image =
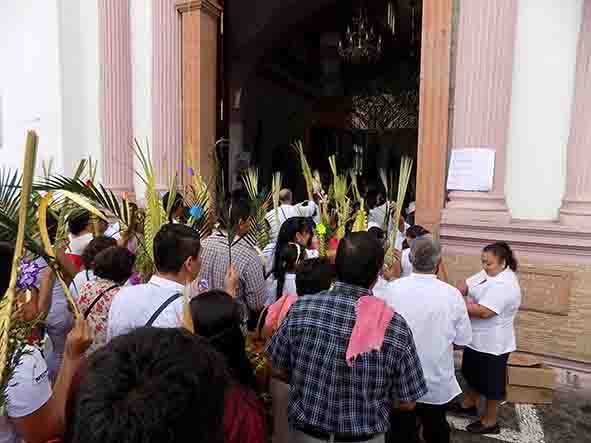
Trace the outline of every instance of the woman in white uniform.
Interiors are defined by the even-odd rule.
[[[462,373],[469,386],[462,403],[454,406],[453,411],[476,416],[481,395],[486,398],[486,411],[483,417],[466,427],[469,432],[480,434],[499,434],[500,430],[497,420],[498,407],[506,394],[507,364],[510,353],[516,350],[516,343],[514,327],[514,320],[521,304],[521,290],[516,272],[518,264],[511,249],[506,242],[498,242],[484,248],[482,254],[482,271],[466,280],[459,288],[465,298],[467,309],[472,322],[473,340],[464,350],[462,366]]]

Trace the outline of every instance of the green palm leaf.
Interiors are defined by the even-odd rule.
[[[107,189],[101,184],[96,185],[89,181],[85,183],[80,179],[61,176],[52,176],[37,182],[33,188],[37,191],[54,192],[58,195],[61,190],[81,195],[98,208],[108,213],[119,221],[126,227],[130,225],[130,214],[128,209],[128,205],[124,204],[124,199],[118,197],[111,191]],[[57,195],[55,204],[58,208],[65,204],[65,197]]]

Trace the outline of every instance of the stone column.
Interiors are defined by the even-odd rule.
[[[152,156],[157,176],[157,184],[160,189],[167,189],[171,178],[176,174],[182,181],[184,174],[182,143],[182,116],[181,83],[182,62],[181,55],[181,18],[176,8],[176,0],[153,0],[153,22],[152,42],[153,46],[152,69],[152,115],[153,127]]]
[[[450,68],[451,33],[453,0],[424,0],[423,7],[420,102],[418,158],[417,173],[417,201],[416,222],[438,234],[444,198],[445,180],[445,168],[447,156]]]
[[[471,148],[487,148],[496,150],[495,171],[492,190],[488,192],[451,192],[444,216],[444,222],[454,218],[456,214],[461,213],[463,219],[471,213],[476,214],[480,221],[491,219],[499,220],[499,216],[508,220],[509,216],[505,201],[505,162],[509,125],[514,57],[513,58],[516,32],[517,0],[471,0],[460,3],[455,72],[455,86],[453,104],[453,133],[451,141],[451,149]]]
[[[102,163],[103,171],[103,182],[105,186],[118,193],[126,192],[132,195],[134,190],[133,179],[134,175],[133,152],[132,148],[133,138],[132,109],[132,84],[130,33],[130,0],[98,0],[100,40],[100,64],[101,68],[100,91],[101,119],[101,133],[103,153]]]
[[[214,172],[211,157],[216,139],[217,101],[218,44],[219,22],[223,7],[215,0],[176,0],[176,7],[181,16],[182,72],[183,151],[186,166],[192,166],[194,170],[205,178],[211,177]]]
[[[591,1],[586,0],[583,7],[583,13],[577,57],[575,88],[571,127],[567,151],[567,177],[566,190],[560,212],[560,219],[563,224],[584,229],[591,229],[591,169],[589,165],[591,161],[591,74]]]

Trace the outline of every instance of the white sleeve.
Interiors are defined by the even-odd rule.
[[[295,205],[295,207],[299,215],[303,217],[312,217],[315,215],[316,209],[316,205],[314,202],[310,201],[306,201]]]
[[[472,330],[471,323],[465,303],[460,292],[456,290],[455,293],[457,299],[455,307],[456,316],[455,323],[455,328],[456,336],[455,334],[454,344],[458,346],[466,346],[472,342]]]
[[[482,295],[478,300],[478,304],[487,308],[499,315],[504,311],[509,301],[508,295],[510,294],[510,289],[505,285],[497,283],[492,283],[487,287]]]
[[[107,326],[106,342],[108,343],[109,341],[120,333],[120,325],[117,324],[119,315],[118,310],[117,301],[118,297],[115,297],[112,302],[109,312]]]
[[[486,280],[487,280],[487,275],[484,270],[479,272],[466,279],[466,283],[469,288],[472,288],[482,283]]]
[[[38,350],[31,347],[27,347],[18,367],[16,368],[12,378],[6,390],[7,396],[7,412],[9,417],[18,418],[25,417],[35,412],[45,405],[51,397],[52,393],[51,385],[49,380],[47,364]]]

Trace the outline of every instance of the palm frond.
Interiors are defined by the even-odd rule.
[[[243,180],[251,201],[253,215],[251,219],[249,232],[248,234],[250,241],[255,244],[260,252],[268,245],[270,238],[269,226],[266,220],[266,215],[272,200],[272,193],[260,192],[258,187],[259,179],[258,169],[252,168],[248,168],[243,175]]]
[[[2,167],[0,170],[0,209],[6,214],[17,217],[20,203],[20,196],[22,176],[18,170],[14,170]]]
[[[314,180],[311,169],[305,155],[304,150],[303,143],[300,141],[298,141],[292,144],[292,148],[298,153],[300,160],[303,175],[306,183],[308,198],[311,201],[313,201],[314,195]]]
[[[60,176],[51,176],[36,183],[34,189],[40,192],[54,192],[59,195],[60,191],[65,191],[70,194],[82,196],[96,208],[101,210],[120,221],[124,226],[129,226],[130,222],[130,214],[126,209],[125,200],[115,195],[112,191],[107,189],[101,184],[95,184],[89,181],[86,183],[79,179]],[[56,199],[56,204],[60,205],[65,203],[65,194]]]

